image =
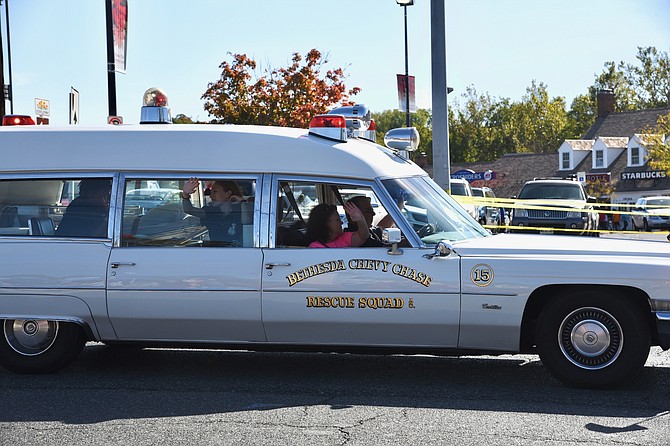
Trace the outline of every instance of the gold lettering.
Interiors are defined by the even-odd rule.
[[[308,296],[306,297],[307,301],[307,307],[314,307],[316,302],[316,299],[312,296]]]
[[[286,277],[289,283],[289,286],[292,286],[298,283],[297,276],[296,278],[295,273],[293,273],[286,276]]]

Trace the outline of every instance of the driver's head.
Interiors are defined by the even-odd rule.
[[[371,199],[370,197],[359,195],[361,196],[354,196],[349,200],[358,207],[363,214],[367,223],[368,227],[372,227],[373,219],[376,214],[371,203]],[[352,222],[349,215],[347,213],[347,219],[350,225]]]

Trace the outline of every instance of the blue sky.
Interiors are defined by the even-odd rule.
[[[227,53],[245,53],[264,66],[287,66],[293,52],[304,54],[313,47],[329,55],[329,66],[346,68],[347,85],[363,88],[354,99],[375,111],[397,108],[396,73],[404,73],[403,9],[392,0],[237,0],[128,0],[129,14],[127,73],[116,75],[118,112],[126,123],[138,123],[143,91],[152,86],[161,87],[168,93],[173,116],[180,113],[202,120],[209,120],[200,98],[209,83],[219,78],[221,61],[230,59]],[[654,46],[661,51],[670,52],[670,0],[446,0],[447,30],[447,81],[455,90],[448,99],[451,103],[470,85],[493,96],[519,100],[533,79],[546,84],[552,96],[564,96],[569,104],[574,97],[586,91],[607,60],[634,62],[638,46]],[[6,46],[4,2],[9,1],[14,103],[14,113],[34,115],[35,98],[50,100],[52,125],[68,124],[68,95],[72,86],[80,92],[81,125],[105,124],[108,115],[104,0],[4,0],[1,13],[3,42]],[[410,74],[416,76],[418,108],[430,108],[430,0],[417,0],[408,10]],[[7,61],[5,56],[5,79],[8,83]]]

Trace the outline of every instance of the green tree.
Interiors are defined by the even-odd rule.
[[[647,148],[648,152],[649,164],[652,168],[666,171],[667,174],[670,174],[670,114],[659,117],[656,128],[644,130],[648,135],[648,144]]]
[[[561,96],[550,99],[546,84],[537,83],[534,79],[519,103],[512,104],[512,116],[516,121],[516,130],[518,134],[518,142],[519,146],[516,151],[525,151],[533,153],[548,153],[555,152],[565,138],[565,128],[567,124],[567,116],[565,100]]]
[[[449,128],[449,145],[450,157],[453,162],[470,162],[494,159],[494,150],[493,146],[495,127],[498,120],[496,102],[488,93],[479,94],[472,85],[466,88],[466,92],[461,95],[464,101],[462,105],[458,99],[454,101],[454,105],[448,110]]]
[[[564,99],[560,97],[550,99],[546,85],[533,81],[520,102],[513,102],[506,98],[500,99],[492,98],[488,93],[479,94],[473,86],[468,87],[463,95],[464,101],[462,106],[458,100],[449,111],[450,151],[452,160],[456,162],[491,161],[507,153],[525,152],[540,153],[549,153],[556,150],[564,138],[567,119]]]
[[[624,72],[635,92],[635,104],[638,109],[648,109],[666,107],[670,106],[670,59],[667,52],[660,52],[654,47],[638,47],[638,53],[636,57],[639,61],[639,65],[626,64],[624,68]]]
[[[344,82],[345,76],[342,67],[322,72],[327,60],[318,50],[312,49],[304,57],[297,53],[293,54],[291,63],[288,67],[275,69],[269,68],[258,74],[256,62],[244,54],[232,54],[232,64],[225,60],[220,66],[222,72],[219,80],[210,84],[202,97],[205,101],[204,109],[214,118],[213,123],[272,125],[306,128],[314,115],[324,113],[337,104],[348,105],[350,97],[355,95],[361,90],[356,87],[348,90]]]
[[[587,93],[576,97],[573,101],[568,116],[568,122],[565,133],[567,138],[579,138],[595,121],[597,110],[596,100],[597,92],[603,89],[612,89],[615,95],[615,111],[618,112],[666,107],[670,106],[670,60],[667,52],[660,52],[654,47],[638,47],[637,64],[627,63],[623,61],[616,63],[612,61],[604,62],[604,71],[595,76],[594,84],[588,87]]]
[[[570,109],[567,113],[567,122],[564,131],[566,139],[578,139],[592,126],[595,121],[596,115],[596,95],[595,88],[591,87],[588,94],[583,94],[576,97],[572,101]]]
[[[637,64],[627,63],[622,61],[617,64],[613,61],[604,62],[605,70],[597,76],[593,86],[589,87],[589,95],[595,98],[595,94],[598,90],[608,88],[613,90],[615,94],[615,110],[619,112],[623,111],[670,107],[670,59],[667,52],[658,51],[655,47],[638,47],[638,52],[636,56]]]

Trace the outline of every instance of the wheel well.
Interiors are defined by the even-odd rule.
[[[537,321],[539,316],[546,305],[555,299],[560,299],[561,295],[575,291],[586,292],[597,292],[611,294],[625,299],[634,305],[647,316],[652,336],[657,334],[656,327],[647,294],[641,290],[633,287],[609,285],[575,284],[563,284],[559,285],[549,285],[538,288],[531,293],[526,304],[521,325],[520,344],[520,352],[525,353],[531,353],[535,351]]]

